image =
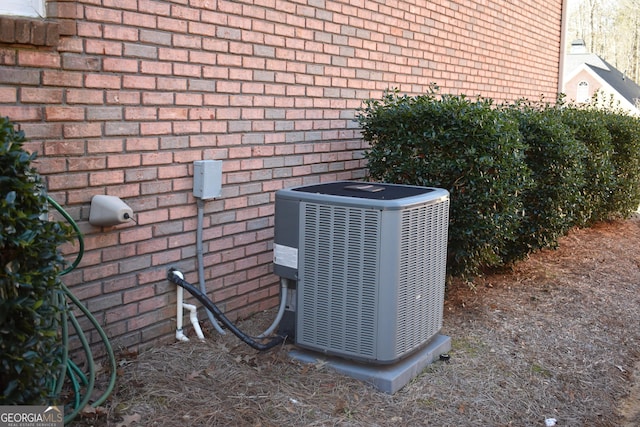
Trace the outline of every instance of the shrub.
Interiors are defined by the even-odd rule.
[[[592,107],[580,108],[573,105],[566,105],[559,109],[563,121],[571,130],[575,138],[588,148],[583,159],[584,167],[585,185],[583,189],[583,207],[581,216],[577,220],[575,226],[587,226],[609,218],[609,195],[613,193],[618,185],[613,158],[614,152],[614,147],[610,133],[603,119],[606,113],[602,110]]]
[[[491,100],[480,98],[473,101],[464,96],[438,95],[435,85],[429,93],[418,97],[399,96],[397,91],[386,92],[381,100],[367,100],[356,117],[362,129],[363,136],[370,146],[366,153],[370,178],[380,181],[446,188],[451,192],[448,265],[450,274],[466,276],[476,275],[483,267],[493,267],[516,261],[539,249],[556,246],[559,238],[575,226],[587,226],[599,221],[627,217],[640,206],[640,120],[620,112],[596,98],[586,106],[566,104],[561,96],[556,105],[531,104],[524,101],[505,107],[494,106]]]
[[[637,117],[633,117],[618,111],[608,112],[602,111],[603,122],[611,137],[611,142],[613,149],[611,160],[614,165],[616,184],[607,198],[608,219],[620,218],[628,218],[630,214],[638,210],[640,203],[640,121]]]
[[[2,388],[1,404],[48,404],[47,395],[51,380],[59,374],[61,347],[58,332],[59,317],[62,307],[57,293],[59,288],[58,274],[65,262],[56,247],[70,239],[70,230],[62,224],[42,219],[46,212],[47,201],[41,178],[31,164],[35,157],[22,149],[25,138],[23,132],[15,130],[14,125],[6,118],[0,117],[0,226],[2,230],[0,234],[0,355],[0,384]]]
[[[361,126],[364,139],[369,142],[370,147],[365,154],[371,179],[388,182],[439,187],[449,190],[451,194],[448,252],[448,270],[455,275],[476,275],[481,267],[502,265],[502,256],[510,242],[515,240],[522,216],[522,202],[516,195],[529,185],[529,171],[524,161],[524,146],[521,141],[517,122],[501,109],[494,106],[491,100],[480,98],[473,101],[464,96],[437,95],[435,86],[430,93],[418,97],[399,96],[397,92],[387,92],[381,100],[367,100],[356,118]]]
[[[584,207],[583,192],[585,184],[584,171],[584,160],[588,154],[587,148],[579,141],[574,138],[570,129],[564,124],[558,107],[520,102],[511,106],[511,112],[519,124],[519,129],[526,147],[525,162],[531,171],[532,185],[521,192],[520,196],[523,202],[524,212],[517,239],[508,248],[504,258],[509,261],[523,259],[530,253],[546,247],[556,247],[559,238],[567,233],[581,218]]]

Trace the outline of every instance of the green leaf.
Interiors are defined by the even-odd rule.
[[[58,338],[58,318],[63,307],[53,296],[60,285],[58,275],[65,264],[58,247],[68,241],[71,235],[70,227],[62,223],[41,221],[39,217],[47,201],[41,177],[32,165],[35,155],[24,150],[25,134],[19,130],[6,117],[0,117],[0,344],[3,392],[0,398],[0,405],[32,404],[44,402],[48,395],[47,378],[52,378],[59,369],[61,345]]]

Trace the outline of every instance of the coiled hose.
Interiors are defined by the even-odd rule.
[[[105,347],[110,367],[110,376],[107,388],[90,406],[96,408],[105,402],[115,387],[116,377],[116,361],[112,347],[106,334],[97,320],[92,314],[81,302],[65,285],[61,283],[61,291],[57,294],[58,302],[65,308],[62,312],[61,324],[63,348],[62,365],[59,376],[52,386],[53,395],[58,401],[60,396],[66,377],[69,381],[73,390],[73,401],[70,405],[70,413],[65,406],[64,424],[68,424],[78,415],[91,399],[95,384],[96,372],[95,363],[89,342],[77,319],[69,307],[69,301],[80,309],[97,331]],[[78,254],[72,264],[60,273],[62,277],[75,269],[82,259],[84,252],[84,240],[81,232],[77,224],[63,208],[54,200],[47,195],[48,201],[69,223],[75,231],[79,246]],[[71,323],[85,353],[88,373],[84,373],[82,369],[69,358],[68,351],[69,331],[68,324]],[[84,395],[81,394],[84,386]]]

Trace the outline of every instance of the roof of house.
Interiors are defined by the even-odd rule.
[[[636,105],[640,99],[640,85],[639,85],[606,61],[595,54],[586,52],[580,52],[576,53],[569,53],[565,59],[565,82],[567,81],[567,77],[572,75],[577,68],[583,65],[603,80],[614,90],[627,100],[633,105]]]

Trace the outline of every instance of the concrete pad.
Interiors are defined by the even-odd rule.
[[[389,394],[393,394],[419,375],[426,366],[439,359],[440,355],[448,352],[451,348],[451,338],[443,335],[436,335],[427,345],[414,353],[401,360],[389,365],[366,364],[323,354],[309,350],[296,349],[289,352],[290,357],[304,363],[312,363],[325,362],[339,373],[370,383],[379,390]]]

